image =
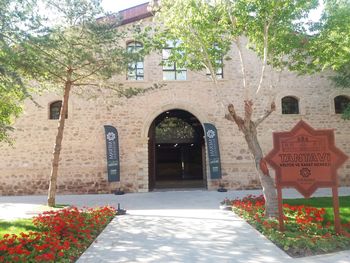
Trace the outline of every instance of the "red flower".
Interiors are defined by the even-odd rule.
[[[75,258],[78,254],[80,248],[85,248],[92,240],[98,229],[103,228],[108,221],[115,215],[115,209],[110,207],[103,207],[105,208],[90,209],[87,211],[82,211],[76,208],[69,208],[56,211],[52,211],[46,212],[36,217],[33,222],[42,232],[37,232],[21,233],[20,236],[6,234],[0,242],[0,262],[14,262],[18,261],[27,262],[46,262],[55,260],[55,255],[68,258],[70,257]]]

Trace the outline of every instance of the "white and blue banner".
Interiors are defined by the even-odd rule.
[[[221,179],[221,169],[220,154],[218,140],[218,135],[216,127],[212,124],[208,123],[204,123],[205,137],[206,142],[207,146],[207,150],[209,163],[210,173],[210,178],[213,179]]]
[[[105,132],[106,150],[107,162],[108,182],[116,182],[120,181],[120,169],[119,154],[119,150],[118,133],[116,128],[112,126],[108,125],[104,125]]]

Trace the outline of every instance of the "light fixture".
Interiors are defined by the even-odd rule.
[[[175,145],[174,143],[174,147],[177,147],[178,146],[177,142]]]
[[[159,144],[156,146],[160,147],[162,145]]]
[[[193,147],[195,145],[193,143],[189,146]]]

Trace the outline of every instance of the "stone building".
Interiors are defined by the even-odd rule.
[[[218,72],[220,90],[218,92],[205,72],[195,72],[168,67],[164,69],[160,62],[166,57],[166,51],[147,55],[144,60],[134,64],[127,74],[113,77],[113,81],[134,87],[148,87],[155,83],[166,84],[163,88],[154,90],[138,96],[107,103],[102,97],[95,100],[87,100],[73,94],[70,100],[59,169],[58,186],[58,193],[109,193],[120,187],[129,192],[145,192],[161,188],[199,188],[216,189],[220,183],[231,189],[251,189],[260,187],[252,159],[242,134],[234,124],[225,119],[226,103],[232,102],[241,114],[243,110],[242,87],[241,74],[237,52],[234,48],[229,52],[233,60],[226,61],[222,70]],[[53,146],[57,128],[57,116],[60,106],[61,95],[52,93],[47,93],[35,98],[42,107],[38,108],[31,101],[26,102],[24,114],[16,120],[15,142],[14,146],[0,145],[0,195],[27,194],[47,194]],[[350,122],[341,119],[342,106],[350,100],[350,90],[335,89],[325,75],[299,76],[290,72],[283,72],[278,86],[275,100],[278,109],[259,127],[259,138],[265,154],[272,149],[272,131],[289,131],[301,118],[316,129],[325,128],[335,130],[336,145],[350,156]],[[106,138],[104,128],[105,124],[113,126],[118,130],[119,140],[120,181],[109,182],[107,172]],[[208,163],[207,145],[209,141],[204,139],[204,124],[211,124],[215,126],[220,154],[221,178],[215,178]],[[152,18],[147,9],[145,4],[122,11],[124,27],[142,19],[146,23],[150,23]],[[259,66],[261,62],[251,50],[245,50],[244,54],[248,62],[248,75],[250,83],[256,83],[258,79]],[[255,103],[255,118],[263,113],[269,102],[266,87],[260,100]],[[339,184],[350,186],[350,164],[348,161],[339,171]],[[266,85],[277,79],[277,73],[268,68]],[[125,39],[125,47],[130,49],[137,48],[143,43],[137,43],[130,39]]]

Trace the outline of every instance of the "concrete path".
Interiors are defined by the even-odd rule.
[[[188,262],[276,262],[289,259],[289,257],[232,213],[213,209],[201,210],[182,210],[131,210],[128,215],[117,217],[90,248],[82,255],[78,262]]]
[[[122,196],[108,195],[82,195],[76,196],[72,195],[58,196],[57,203],[75,205],[80,207],[85,206],[96,206],[109,204],[115,206],[119,203],[128,210],[128,214],[124,216],[118,216],[113,220],[78,261],[79,263],[90,262],[218,262],[273,262],[328,263],[350,263],[350,251],[346,251],[325,255],[300,259],[292,259],[232,212],[222,211],[218,209],[219,202],[226,197],[230,198],[241,197],[251,194],[260,194],[260,191],[232,191],[225,193],[219,193],[215,191],[198,191],[181,191],[126,194]],[[45,203],[46,196],[31,196],[29,197],[0,197],[0,219],[7,204],[41,204]],[[284,192],[284,196],[293,197],[301,196],[296,192],[288,189]],[[323,189],[314,195],[323,196],[331,194],[329,190]],[[350,194],[350,188],[343,188],[339,190],[341,194]]]

